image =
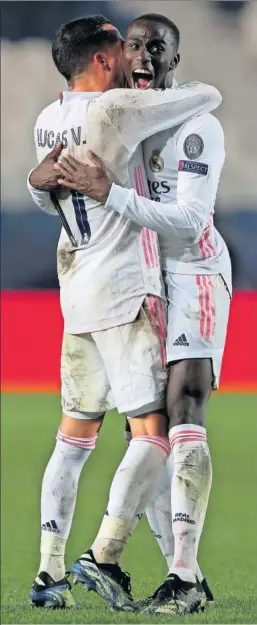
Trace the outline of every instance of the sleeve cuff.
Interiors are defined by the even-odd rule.
[[[30,194],[34,203],[43,211],[55,216],[57,215],[57,213],[53,204],[50,197],[50,193],[47,191],[39,190],[32,186],[29,180],[33,169],[29,172],[27,180],[27,187]]]
[[[31,185],[30,181],[30,177],[34,169],[32,169],[29,173],[27,179],[27,187],[29,191],[33,198],[36,197],[41,198],[48,197],[49,195],[49,193],[50,192],[37,189]]]
[[[124,188],[120,186],[113,183],[110,190],[105,206],[108,209],[114,210],[120,214],[122,214],[125,212],[129,199],[130,193],[130,189]]]

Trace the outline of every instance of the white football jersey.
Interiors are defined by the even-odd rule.
[[[147,294],[164,297],[157,237],[155,233],[133,223],[125,217],[109,211],[98,202],[76,193],[61,192],[58,199],[77,244],[72,248],[66,232],[62,229],[57,252],[58,271],[61,293],[61,303],[65,324],[65,331],[71,334],[77,334],[105,329],[132,321],[136,316],[143,300]],[[35,141],[39,163],[60,139],[63,144],[64,150],[74,155],[79,160],[87,162],[87,148],[91,149],[102,159],[116,182],[122,185],[133,186],[143,195],[148,195],[147,182],[145,175],[141,142],[151,135],[168,127],[180,124],[197,114],[212,110],[220,104],[221,96],[215,88],[199,83],[193,83],[173,90],[159,91],[112,90],[105,94],[64,92],[63,98],[46,107],[38,118],[35,129]],[[28,185],[34,201],[45,211],[57,214],[49,193],[40,192]]]
[[[147,175],[149,191],[152,201],[138,196],[134,190],[129,190],[113,185],[105,207],[114,209],[124,216],[139,224],[155,230],[159,235],[159,240],[162,257],[163,268],[172,273],[179,274],[221,274],[231,293],[231,264],[226,244],[213,224],[214,208],[219,180],[225,157],[223,130],[219,121],[212,114],[203,114],[194,118],[177,127],[160,132],[144,141],[143,148],[145,170]]]

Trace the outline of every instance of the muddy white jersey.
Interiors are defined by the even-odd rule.
[[[111,212],[98,202],[76,193],[61,192],[56,199],[62,208],[77,244],[72,247],[65,230],[62,230],[58,246],[58,274],[61,291],[61,303],[66,332],[73,334],[102,330],[132,321],[136,316],[143,300],[147,294],[164,297],[157,237],[155,233],[133,223],[125,217]],[[65,150],[86,163],[88,147],[102,159],[116,182],[128,186],[135,186],[142,195],[148,195],[147,184],[144,169],[141,142],[152,134],[171,126],[176,126],[196,114],[215,109],[222,99],[216,88],[198,83],[163,92],[154,91],[114,90],[104,94],[64,92],[63,98],[46,107],[37,120],[34,133],[39,163],[60,139]],[[57,214],[50,194],[37,191],[29,186],[33,198],[39,206],[48,212]]]
[[[135,191],[122,189],[113,185],[106,206],[111,207],[137,223],[153,229],[158,233],[162,258],[163,268],[171,273],[182,274],[222,274],[231,293],[231,264],[226,244],[213,224],[214,208],[218,185],[225,158],[224,135],[220,122],[210,113],[198,116],[175,128],[163,131],[144,141],[143,148],[145,170],[147,175],[149,190],[152,201],[138,196]]]

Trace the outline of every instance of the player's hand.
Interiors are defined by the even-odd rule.
[[[61,160],[55,166],[55,170],[61,175],[58,178],[58,184],[71,190],[76,191],[103,203],[107,200],[112,183],[107,176],[104,165],[98,157],[93,153],[89,151],[88,155],[94,166],[90,166],[84,163],[79,162],[72,155],[64,155]]]
[[[32,172],[29,179],[30,184],[35,188],[45,191],[52,191],[58,187],[57,177],[58,178],[57,172],[55,171],[54,166],[58,159],[61,153],[62,149],[62,144],[60,141],[53,149]]]

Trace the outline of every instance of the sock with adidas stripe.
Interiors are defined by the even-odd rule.
[[[56,446],[45,471],[42,485],[41,502],[41,558],[39,572],[45,571],[57,582],[65,577],[65,564],[64,559],[66,542],[70,532],[75,507],[79,478],[83,467],[95,446],[97,435],[86,439],[75,438],[66,436],[59,430],[57,435]]]

